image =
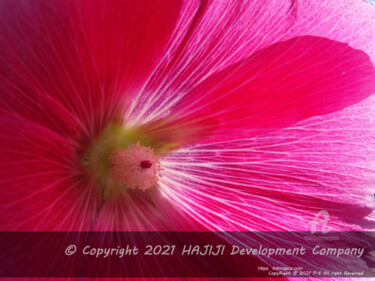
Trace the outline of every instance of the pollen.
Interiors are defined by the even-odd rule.
[[[144,191],[154,186],[160,178],[160,171],[161,171],[159,159],[154,153],[153,149],[149,147],[141,146],[139,142],[125,149],[118,148],[109,156],[112,164],[111,173],[114,180],[127,188],[134,189],[138,188]]]

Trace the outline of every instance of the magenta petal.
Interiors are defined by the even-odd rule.
[[[175,89],[188,88],[196,83],[207,75],[245,58],[255,51],[275,42],[293,23],[293,5],[286,3],[259,0],[243,1],[232,1],[228,0],[220,1],[204,0],[202,1],[184,1],[183,13],[167,56],[164,61],[163,69],[153,77],[155,86],[160,87],[165,81],[167,85],[172,82]]]
[[[375,70],[367,55],[361,51],[355,50],[346,44],[319,37],[305,36],[291,39],[281,43],[277,43],[253,55],[249,58],[231,66],[222,71],[212,75],[196,87],[181,100],[172,113],[171,126],[178,125],[181,130],[185,130],[187,136],[191,135],[196,139],[200,133],[202,138],[209,136],[215,125],[213,138],[232,139],[241,136],[252,136],[268,133],[291,125],[301,120],[317,115],[321,115],[336,111],[359,102],[375,92]],[[168,125],[163,124],[163,129],[154,128],[154,135],[168,130]]]
[[[210,75],[248,57],[256,51],[280,40],[286,31],[290,29],[295,20],[295,11],[293,5],[287,1],[281,2],[277,0],[268,1],[260,0],[248,0],[242,1],[224,0],[220,1],[206,0],[184,0],[181,14],[170,44],[168,50],[144,89],[137,96],[137,101],[127,114],[127,118],[133,122],[144,123],[169,112],[177,100],[198,83]]]
[[[139,190],[135,190],[125,189],[122,194],[118,194],[116,198],[109,198],[105,201],[95,222],[94,230],[99,231],[189,231],[206,230],[204,227],[197,223],[180,210],[180,208],[166,198],[160,188],[156,187],[146,192]]]
[[[213,230],[286,230],[311,231],[311,223],[321,210],[329,212],[328,226],[332,230],[369,230],[375,227],[374,213],[375,205],[374,196],[375,172],[375,118],[375,97],[371,97],[356,106],[348,107],[342,111],[305,120],[289,128],[279,130],[267,135],[229,141],[219,141],[209,144],[197,144],[179,150],[163,159],[161,164],[165,169],[161,183],[165,194],[190,216]]]
[[[0,118],[0,145],[1,149],[0,158],[0,227],[1,231],[19,230],[28,231],[32,230],[47,231],[74,231],[89,230],[101,201],[100,192],[90,181],[79,166],[79,160],[75,158],[73,147],[63,138],[54,132],[34,123],[13,117],[5,118],[3,114]]]
[[[294,7],[295,21],[292,28],[285,31],[287,37],[305,35],[324,36],[334,40],[348,43],[355,48],[363,50],[370,56],[373,62],[375,59],[375,31],[374,27],[375,21],[375,8],[374,4],[367,0],[360,1],[354,0],[341,0],[337,1],[323,0],[319,1],[309,0],[296,0]]]
[[[1,108],[10,112],[15,112],[27,120],[32,120],[77,142],[77,137],[92,138],[110,121],[124,110],[124,106],[136,89],[140,88],[162,55],[175,25],[181,5],[180,1],[170,0],[158,2],[150,0],[131,1],[67,0],[49,0],[19,1],[5,0],[0,3],[0,89],[2,101]]]
[[[350,44],[354,48],[365,51],[375,62],[375,6],[364,0],[340,0],[336,1],[324,0],[319,1],[309,0],[284,1],[274,0],[267,1],[261,0],[254,0],[234,1],[230,0],[216,1],[211,0],[197,1],[185,0],[183,7],[183,13],[173,37],[174,39],[162,61],[147,85],[146,90],[141,92],[137,97],[137,102],[127,115],[134,122],[140,124],[164,117],[169,114],[176,102],[195,86],[210,75],[246,58],[263,48],[277,42],[283,41],[298,36],[312,35]]]

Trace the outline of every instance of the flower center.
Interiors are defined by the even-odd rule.
[[[161,168],[158,155],[164,154],[168,143],[159,143],[140,133],[135,129],[124,128],[122,125],[111,123],[92,144],[90,148],[82,158],[82,163],[99,187],[105,198],[112,197],[120,192],[123,193],[130,189],[138,189],[145,191],[156,185],[160,177]]]
[[[123,149],[119,148],[112,153],[110,157],[112,164],[111,173],[115,181],[121,183],[127,188],[134,189],[137,187],[144,191],[150,188],[156,184],[160,176],[160,164],[158,156],[154,155],[153,148],[141,146],[139,142],[138,142],[130,147]]]

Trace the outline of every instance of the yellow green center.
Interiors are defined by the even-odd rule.
[[[121,192],[126,192],[127,188],[133,189],[137,188],[144,191],[156,184],[160,171],[159,157],[167,153],[174,146],[165,142],[155,140],[141,133],[139,129],[133,128],[126,128],[123,126],[112,122],[98,137],[93,143],[82,159],[82,163],[101,190],[105,197],[112,196]]]

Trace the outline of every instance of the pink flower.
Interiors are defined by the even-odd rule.
[[[0,3],[0,66],[1,170],[0,225],[3,230],[309,230],[315,215],[321,210],[329,212],[330,227],[336,230],[373,228],[375,152],[374,115],[375,70],[371,62],[375,59],[375,8],[367,2],[355,0],[324,1],[213,1],[141,0],[137,1],[61,0],[5,1]]]

